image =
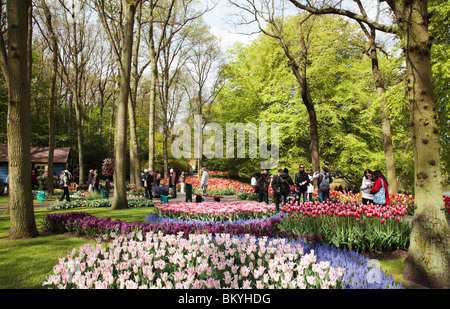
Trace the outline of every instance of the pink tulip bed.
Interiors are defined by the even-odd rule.
[[[45,287],[63,289],[150,289],[154,288],[181,289],[250,289],[346,289],[379,288],[398,289],[402,287],[369,260],[351,251],[343,251],[329,246],[319,245],[315,246],[299,241],[294,242],[281,238],[258,237],[247,234],[239,237],[228,234],[191,234],[187,237],[182,233],[166,234],[161,231],[150,231],[145,233],[139,231],[119,234],[112,233],[108,236],[99,238],[98,244],[87,244],[78,249],[78,255],[75,249],[53,267],[53,274],[48,276],[43,283]],[[104,237],[110,239],[107,246],[101,242]]]
[[[206,202],[198,203],[180,202],[182,203],[166,204],[159,204],[155,206],[156,214],[161,217],[182,219],[185,220],[193,220],[197,219],[207,221],[232,221],[240,219],[247,219],[266,218],[276,214],[276,210],[274,205],[269,205],[264,203],[246,202]]]
[[[335,288],[351,289],[372,288],[403,288],[379,268],[369,263],[369,259],[353,251],[345,250],[316,241],[306,234],[302,235],[283,230],[287,217],[294,212],[275,213],[272,205],[244,202],[227,206],[233,210],[227,212],[221,203],[196,203],[166,204],[157,208],[155,213],[148,215],[145,223],[139,222],[130,223],[108,218],[98,218],[82,212],[48,214],[43,222],[50,230],[62,232],[67,231],[96,238],[99,244],[85,246],[71,253],[54,267],[54,274],[47,277],[43,285],[50,288],[186,288],[192,289],[205,288],[287,288],[291,289],[318,288],[326,289]]]
[[[186,238],[182,234],[168,235],[161,232],[150,232],[145,234],[114,235],[106,249],[100,244],[88,244],[80,248],[76,256],[76,249],[69,254],[66,259],[60,259],[53,269],[54,274],[47,277],[43,285],[51,288],[78,289],[149,289],[153,288],[182,289],[216,289],[225,288],[238,289],[242,288],[273,289],[342,288],[345,269],[331,266],[330,262],[319,261],[313,250],[308,253],[304,252],[300,244],[291,245],[284,239],[269,239],[246,235],[240,238],[232,237],[228,234],[217,235],[213,238],[204,234],[193,234]]]

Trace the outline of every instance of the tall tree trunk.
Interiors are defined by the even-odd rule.
[[[151,169],[155,172],[155,124],[156,116],[155,112],[156,96],[156,86],[158,70],[157,67],[157,54],[155,45],[154,34],[154,30],[153,21],[154,23],[153,7],[151,7],[150,18],[149,22],[150,24],[150,56],[151,66],[150,75],[151,73],[150,82],[149,109],[149,160],[148,164]]]
[[[139,3],[137,9],[137,22],[136,37],[133,49],[133,72],[131,77],[132,81],[132,86],[130,92],[130,96],[128,108],[129,113],[130,135],[130,183],[135,184],[140,187],[142,187],[142,183],[140,174],[141,172],[141,167],[139,154],[138,141],[136,130],[136,104],[137,90],[139,79],[138,69],[139,57],[140,38],[141,22],[141,17],[142,5],[143,4]]]
[[[149,167],[155,172],[155,138],[156,116],[155,109],[157,93],[158,68],[157,63],[159,58],[164,36],[168,25],[171,18],[174,7],[177,0],[170,0],[168,8],[164,20],[160,21],[162,23],[161,30],[161,37],[157,45],[155,42],[155,35],[154,27],[156,20],[155,14],[156,4],[159,1],[151,0],[149,10],[150,10],[148,23],[150,28],[149,33],[150,56],[151,66],[150,75],[151,73],[150,84],[149,113]]]
[[[86,179],[85,177],[84,160],[84,154],[83,150],[84,138],[83,129],[82,112],[81,110],[82,106],[81,99],[78,93],[79,92],[78,85],[77,81],[74,91],[75,107],[75,111],[77,130],[77,143],[78,153],[79,175],[79,184],[84,184]]]
[[[135,1],[122,0],[122,5],[124,10],[125,22],[124,33],[122,47],[122,60],[120,70],[121,70],[120,87],[119,100],[117,108],[116,130],[115,147],[114,197],[111,208],[114,209],[124,209],[128,208],[128,204],[126,194],[126,164],[127,142],[127,109],[130,92],[130,80],[133,40],[134,17],[136,10]]]
[[[404,48],[406,55],[407,77],[407,95],[410,106],[411,125],[415,162],[415,210],[412,225],[409,251],[404,263],[404,275],[406,279],[432,288],[450,288],[450,230],[444,213],[442,177],[441,173],[439,132],[436,120],[436,115],[430,59],[431,51],[431,40],[428,30],[428,22],[427,1],[417,1],[405,1],[401,10],[395,11],[397,20],[402,29]],[[393,1],[388,1],[392,5]]]
[[[72,96],[75,107],[75,116],[77,132],[77,147],[78,153],[79,175],[79,184],[84,184],[86,179],[85,177],[86,175],[84,167],[84,155],[83,146],[84,142],[83,121],[82,111],[83,105],[81,99],[81,84],[84,64],[80,61],[78,56],[81,52],[78,45],[77,28],[77,24],[75,21],[72,26],[73,26],[74,52],[74,63],[73,61],[74,68],[75,80],[72,86]]]
[[[299,66],[296,61],[280,33],[279,39],[278,39],[283,49],[286,56],[290,61],[292,71],[298,82],[301,87],[301,96],[308,113],[310,124],[310,149],[313,173],[320,171],[319,150],[319,146],[318,123],[314,105],[311,95],[306,73],[308,58],[308,42],[306,42],[303,32],[302,25],[299,25],[299,36],[302,48],[301,56],[299,60],[301,65],[301,71],[299,70]],[[317,179],[314,179],[314,185],[317,186]]]
[[[136,124],[135,107],[132,101],[131,97],[130,97],[128,105],[130,132],[130,183],[142,187],[142,183],[140,175],[140,167],[138,147],[138,142],[136,130]]]
[[[49,135],[49,147],[47,169],[47,192],[52,195],[54,186],[53,181],[53,163],[55,142],[54,121],[54,110],[56,103],[55,94],[57,74],[58,64],[58,44],[56,36],[53,29],[52,16],[49,8],[45,0],[42,0],[41,4],[43,8],[46,21],[46,26],[49,33],[49,37],[51,46],[52,53],[52,66],[50,83],[49,96],[49,113],[48,117]]]
[[[22,72],[28,72],[31,65],[29,58],[30,43],[29,38],[29,15],[31,8],[31,0],[7,1],[8,40],[7,72],[3,72],[8,76],[8,123],[7,121],[9,183],[10,193],[9,197],[10,215],[10,239],[17,239],[35,237],[39,234],[36,226],[33,205],[31,186],[30,119],[30,76]]]
[[[110,109],[111,110],[110,115],[110,120],[108,134],[108,149],[109,155],[113,154],[114,145],[113,140],[114,123],[116,107],[116,99],[114,94]]]
[[[380,109],[382,121],[382,141],[384,149],[386,166],[389,193],[396,195],[398,192],[397,177],[396,173],[394,151],[392,143],[391,127],[390,123],[388,107],[386,105],[386,99],[384,96],[385,92],[385,87],[379,66],[377,54],[377,48],[375,42],[375,29],[371,26],[371,33],[365,32],[369,40],[370,48],[369,58],[371,59],[374,83],[378,96],[381,100],[380,105]],[[364,30],[365,28],[361,25]]]
[[[199,134],[198,138],[194,143],[194,147],[197,147],[198,156],[197,161],[197,179],[201,179],[202,174],[203,162],[203,142],[202,138],[203,134]],[[199,133],[203,131],[203,125],[202,121],[203,113],[203,107],[202,100],[203,96],[202,96],[200,91],[199,90],[198,97],[197,116],[201,116],[199,117],[194,117],[194,127],[199,129]]]

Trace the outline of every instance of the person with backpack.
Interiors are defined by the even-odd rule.
[[[333,180],[331,176],[328,172],[328,168],[324,166],[322,167],[322,171],[318,176],[318,189],[319,201],[320,203],[325,202],[327,202],[329,198],[330,185]]]
[[[69,187],[70,177],[69,179],[70,173],[67,171],[69,170],[63,170],[61,174],[60,183],[61,187],[63,188],[63,192],[61,196],[60,197],[59,201],[62,201],[66,196],[66,201],[69,202],[70,202],[69,191]]]
[[[386,179],[383,174],[379,171],[378,170],[373,172],[373,176],[374,180],[372,182],[371,193],[374,194],[373,203],[379,205],[390,205],[391,203],[388,190],[388,183]]]

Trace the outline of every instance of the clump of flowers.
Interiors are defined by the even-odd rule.
[[[153,192],[157,195],[163,195],[167,196],[169,193],[169,189],[167,187],[163,186],[152,187]]]
[[[92,216],[85,212],[73,212],[71,213],[56,213],[46,215],[43,221],[43,225],[51,231],[60,233],[69,232],[92,237],[99,237],[103,235],[119,234],[142,231],[144,233],[151,231],[160,231],[166,234],[177,234],[181,232],[187,237],[191,234],[205,234],[214,235],[222,233],[227,233],[231,235],[242,235],[249,234],[257,236],[276,237],[280,237],[297,239],[300,238],[305,239],[307,235],[300,237],[295,234],[289,233],[285,231],[279,231],[277,228],[280,222],[280,216],[276,216],[263,220],[240,220],[223,224],[220,222],[172,220],[168,219],[163,219],[157,216],[151,215],[147,216],[146,222],[134,222],[130,223],[117,219],[113,220],[110,218],[99,218]]]
[[[382,252],[406,249],[409,245],[410,225],[402,219],[407,212],[408,206],[397,204],[383,206],[370,204],[366,205],[353,201],[347,200],[335,202],[328,201],[321,203],[317,202],[293,203],[282,205],[282,210],[285,214],[285,219],[281,224],[280,229],[299,234],[312,234],[316,233],[322,237],[323,242],[334,245],[337,247],[362,252]]]
[[[300,289],[315,288],[330,289],[341,288],[343,284],[342,279],[345,269],[338,267],[332,267],[329,262],[319,262],[313,251],[304,254],[301,245],[288,244],[285,239],[257,238],[249,235],[239,238],[225,234],[217,235],[214,239],[209,235],[191,235],[186,239],[181,232],[177,235],[149,232],[145,236],[141,233],[132,234],[128,236],[114,235],[107,249],[100,244],[87,244],[80,248],[77,257],[74,249],[66,258],[59,259],[59,263],[53,267],[53,275],[49,275],[43,285],[50,288],[75,289],[93,288],[134,289],[162,288],[193,289],[218,289],[223,288],[242,289],[272,289],[276,288],[289,289]]]
[[[103,160],[102,169],[102,175],[106,177],[113,177],[114,173],[114,163],[113,159],[109,158],[107,158]]]
[[[182,203],[162,204],[155,206],[156,210],[156,214],[162,217],[177,218],[187,220],[196,220],[231,221],[240,219],[259,218],[266,218],[276,214],[275,207],[274,205],[268,205],[264,203],[244,202],[212,202],[194,203],[180,202]]]

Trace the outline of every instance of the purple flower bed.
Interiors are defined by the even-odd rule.
[[[225,233],[233,235],[240,235],[249,234],[257,236],[275,237],[299,239],[298,235],[277,230],[277,226],[281,220],[279,216],[272,217],[264,220],[244,220],[234,223],[229,222],[225,224],[223,223],[201,221],[191,222],[183,222],[182,220],[170,219],[172,220],[156,219],[156,217],[147,217],[147,222],[144,223],[138,222],[129,223],[118,219],[114,220],[110,218],[98,218],[87,213],[83,212],[70,212],[72,213],[59,214],[55,213],[47,215],[44,220],[44,224],[51,230],[55,232],[73,232],[81,235],[96,236],[112,233],[127,233],[140,230],[145,233],[149,231],[161,231],[167,234],[176,234],[182,231],[186,237],[191,233],[208,233],[213,235],[221,233]]]

